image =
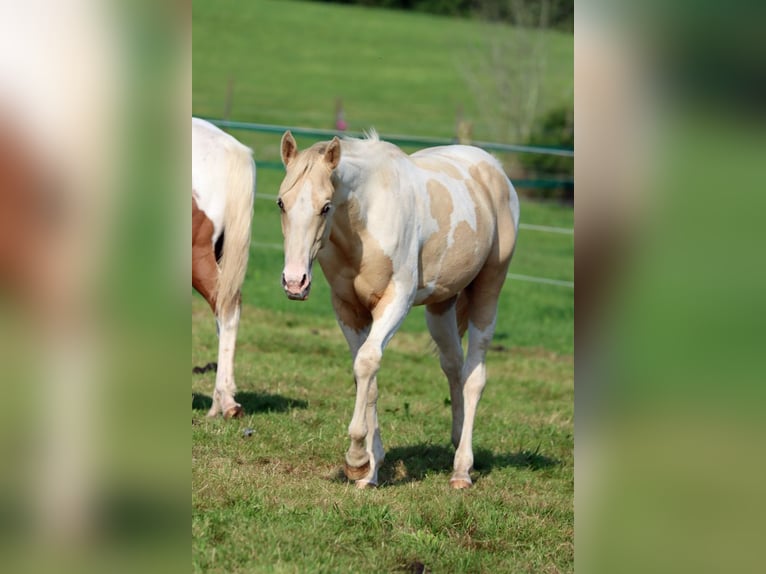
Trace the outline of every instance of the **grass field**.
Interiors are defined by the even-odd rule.
[[[465,79],[465,70],[476,66],[475,58],[489,51],[488,44],[494,35],[524,32],[477,22],[406,12],[309,2],[255,0],[241,3],[230,0],[200,0],[193,3],[193,113],[198,116],[220,118],[225,112],[229,80],[233,82],[233,96],[229,112],[232,120],[333,129],[336,98],[342,97],[350,130],[358,131],[374,126],[379,132],[439,137],[454,136],[456,111],[462,105],[467,118],[474,122],[474,138],[491,140],[489,127],[482,124],[475,99]],[[554,31],[544,31],[548,53],[545,80],[540,92],[542,110],[573,101],[573,35]],[[246,135],[245,140],[263,160],[279,158],[274,138]]]
[[[278,211],[272,199],[256,199],[250,266],[245,285],[235,374],[246,417],[233,421],[205,419],[215,374],[192,375],[192,567],[195,572],[559,572],[573,571],[573,292],[571,288],[508,280],[502,295],[495,340],[488,356],[488,381],[474,427],[475,486],[468,491],[453,492],[448,485],[452,462],[449,392],[424,324],[422,308],[415,308],[386,351],[379,376],[379,419],[387,454],[377,490],[359,491],[340,477],[355,394],[349,354],[330,307],[329,290],[318,267],[310,299],[303,303],[286,300],[278,283],[283,262]],[[238,72],[233,119],[330,127],[336,87],[344,84],[346,103],[356,102],[351,128],[375,125],[382,131],[448,135],[455,102],[431,84],[411,99],[432,104],[412,107],[412,117],[404,117],[394,103],[406,99],[418,76],[392,66],[384,86],[364,74],[364,58],[373,59],[392,23],[422,28],[422,38],[399,28],[401,55],[414,71],[433,55],[429,37],[442,37],[442,55],[452,47],[444,38],[471,37],[471,23],[381,11],[372,22],[359,21],[365,9],[293,2],[218,2],[194,4],[194,109],[196,114],[219,116],[227,74]],[[511,273],[573,281],[573,236],[522,230]],[[192,366],[216,360],[217,342],[213,318],[201,297],[192,298]],[[573,227],[573,213],[568,206],[522,202],[522,223]],[[257,159],[275,152],[279,137],[234,133],[255,148]],[[282,174],[279,170],[260,169],[257,193],[262,197],[276,194]],[[327,59],[326,45],[334,45],[338,57]],[[413,50],[414,38],[429,48]],[[300,148],[312,142],[298,137]]]

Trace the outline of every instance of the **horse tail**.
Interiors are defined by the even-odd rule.
[[[239,304],[241,287],[245,276],[249,256],[256,170],[252,155],[252,150],[237,142],[228,146],[226,178],[225,182],[226,194],[223,229],[223,251],[219,264],[220,269],[216,289],[217,315],[221,318],[229,317]]]

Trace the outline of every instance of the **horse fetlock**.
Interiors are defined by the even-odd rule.
[[[356,424],[352,423],[349,427],[348,433],[353,445],[352,448],[363,449],[363,446],[368,434],[368,428],[364,423],[360,424]]]

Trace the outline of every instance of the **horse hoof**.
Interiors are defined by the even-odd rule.
[[[356,488],[361,489],[373,489],[378,487],[377,483],[369,481],[363,480],[357,480],[355,484]]]
[[[234,406],[227,409],[224,414],[225,419],[237,418],[241,418],[244,414],[241,405],[238,404]]]
[[[344,473],[348,479],[354,481],[358,480],[362,478],[368,474],[370,469],[370,465],[369,460],[363,465],[358,467],[354,467],[350,466],[346,463],[344,465]]]
[[[464,479],[450,479],[450,486],[454,489],[458,490],[459,489],[466,489],[472,487],[472,483],[469,478],[468,480]]]

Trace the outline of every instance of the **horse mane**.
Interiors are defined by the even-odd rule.
[[[362,131],[362,137],[356,137],[349,135],[345,134],[341,135],[341,141],[346,142],[377,142],[381,141],[381,140],[377,131],[374,127],[371,127]]]

